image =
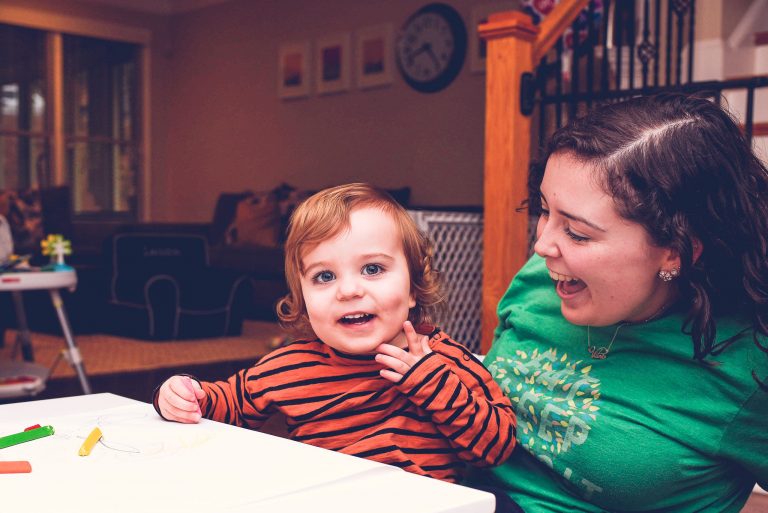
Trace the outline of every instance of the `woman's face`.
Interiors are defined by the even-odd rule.
[[[665,283],[658,276],[659,271],[679,267],[679,259],[673,251],[652,245],[649,235],[642,226],[619,216],[612,199],[595,183],[594,176],[595,170],[591,165],[582,163],[566,153],[552,155],[548,161],[541,187],[542,214],[537,224],[537,241],[534,247],[536,253],[544,258],[561,301],[561,310],[567,320],[578,325],[606,326],[622,321],[641,322],[653,316],[672,301],[675,293],[674,282]]]

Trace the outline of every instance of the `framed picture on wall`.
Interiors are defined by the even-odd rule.
[[[316,89],[319,94],[327,94],[349,90],[350,84],[350,33],[342,33],[317,39],[315,47],[316,79]]]
[[[393,28],[391,24],[384,24],[364,28],[356,31],[355,46],[355,70],[357,85],[360,89],[373,88],[391,84],[393,80]]]
[[[518,2],[514,1],[499,1],[491,3],[478,5],[473,7],[469,37],[470,71],[477,73],[484,72],[486,67],[486,42],[479,37],[478,32],[478,26],[483,23],[487,22],[489,16],[494,13],[519,9]]]
[[[309,41],[288,43],[280,45],[278,53],[278,96],[283,99],[304,97],[308,95],[310,91],[310,59],[311,57]]]

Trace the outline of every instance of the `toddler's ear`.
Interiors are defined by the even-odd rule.
[[[408,304],[409,308],[413,308],[417,305],[415,295],[412,291],[409,295],[409,300]]]

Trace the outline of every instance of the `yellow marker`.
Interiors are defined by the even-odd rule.
[[[102,437],[102,433],[98,427],[93,429],[84,442],[80,448],[78,452],[79,456],[88,456],[95,445]]]

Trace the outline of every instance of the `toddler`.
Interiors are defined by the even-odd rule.
[[[420,232],[406,211],[387,194],[366,184],[350,184],[323,190],[303,202],[291,217],[286,244],[286,276],[290,291],[278,304],[278,314],[283,324],[303,334],[298,340],[263,357],[255,366],[242,370],[225,381],[201,382],[189,376],[172,376],[155,391],[154,407],[164,419],[187,423],[197,422],[202,417],[257,430],[275,411],[284,413],[291,439],[393,465],[415,473],[453,482],[460,481],[465,465],[485,466],[503,463],[515,446],[516,422],[512,406],[488,372],[470,351],[436,328],[426,325],[442,301],[429,240]]]

